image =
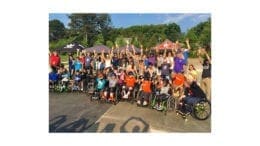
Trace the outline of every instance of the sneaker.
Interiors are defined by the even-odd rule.
[[[158,104],[157,104],[152,108],[157,109],[158,108]]]
[[[127,94],[123,96],[124,99],[128,99],[128,95]]]
[[[147,101],[144,101],[143,104],[143,106],[146,106],[147,105]]]
[[[157,109],[158,110],[163,110],[163,106],[159,105]]]
[[[140,99],[139,101],[138,99],[137,104],[140,105],[141,103]]]

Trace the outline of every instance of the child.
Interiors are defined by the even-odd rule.
[[[100,91],[100,97],[105,98],[103,95],[103,91],[105,87],[106,81],[104,78],[104,77],[103,73],[99,72],[98,75],[97,79],[96,80],[96,89],[99,93]]]
[[[158,110],[162,110],[163,108],[161,104],[162,101],[168,98],[171,93],[169,92],[171,92],[169,83],[168,79],[164,79],[163,81],[163,85],[160,89],[160,94],[156,96],[156,99],[157,103],[154,108]]]
[[[70,75],[67,69],[65,67],[64,70],[61,74],[62,80],[61,79],[62,83],[62,90],[64,90],[68,85],[68,80],[69,82]]]
[[[74,64],[75,71],[81,71],[82,67],[82,63],[80,61],[78,56]]]
[[[179,97],[183,90],[183,87],[185,78],[183,74],[181,73],[177,73],[173,75],[172,80],[173,78],[172,82],[174,93],[173,92],[174,96],[175,97]]]
[[[73,90],[79,90],[80,89],[79,85],[80,86],[81,79],[81,75],[79,71],[77,70],[75,75],[74,78],[74,88],[73,86],[74,89]],[[76,88],[77,88],[78,89],[76,89]]]
[[[134,72],[130,72],[129,71],[128,76],[125,77],[126,88],[128,89],[127,95],[126,93],[123,97],[124,99],[128,99],[129,96],[133,89],[135,85],[136,79],[133,73]]]
[[[112,74],[110,75],[112,76],[108,76],[109,88],[109,99],[110,101],[114,101],[115,99],[114,98],[114,94],[116,90],[116,86],[117,82],[116,74],[114,73]],[[105,92],[104,95],[105,96],[106,96]]]
[[[141,98],[142,98],[144,99],[143,104],[143,106],[146,106],[148,103],[148,99],[152,91],[151,89],[152,87],[152,82],[148,79],[150,79],[147,75],[146,77],[145,75],[144,80],[141,84],[141,86],[140,90],[142,90],[141,95],[140,95],[138,100],[137,103],[139,105],[141,105]]]
[[[50,88],[54,88],[54,85],[57,84],[58,80],[58,73],[54,72],[56,71],[54,69],[53,71],[49,73],[49,84]]]

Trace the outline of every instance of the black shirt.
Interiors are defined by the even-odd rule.
[[[185,96],[195,97],[199,97],[206,98],[206,96],[202,89],[198,86],[196,82],[195,81],[193,82],[192,83],[189,88],[185,88],[185,94],[184,92]]]
[[[211,64],[208,64],[204,63],[203,65],[202,78],[206,78],[209,77],[210,79],[211,75]]]

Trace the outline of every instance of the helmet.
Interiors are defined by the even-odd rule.
[[[134,75],[134,74],[131,70],[128,74],[130,77],[130,75]]]

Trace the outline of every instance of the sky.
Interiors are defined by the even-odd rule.
[[[140,25],[159,24],[165,24],[174,22],[180,26],[182,32],[187,32],[187,30],[201,22],[203,22],[212,16],[208,13],[158,13],[154,13],[156,14],[148,13],[139,13],[141,14],[133,13],[128,14],[126,13],[120,13],[118,14],[110,14],[111,18],[112,24],[115,28],[119,28],[121,27],[125,28],[136,25]],[[57,19],[64,23],[65,27],[69,27],[68,26],[69,21],[68,14],[62,13],[50,13],[49,16],[49,20]]]

